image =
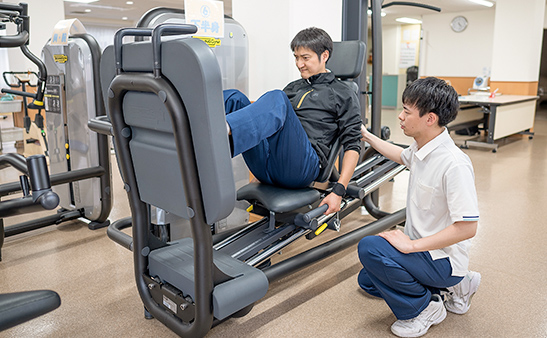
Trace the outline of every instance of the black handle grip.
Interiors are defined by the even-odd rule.
[[[18,35],[6,36],[1,36],[0,39],[0,48],[6,48],[19,47],[24,45],[28,42],[29,38],[29,35],[27,31],[24,31],[17,34]]]
[[[2,90],[1,88],[1,92],[25,97],[36,98],[36,94],[27,92],[20,91],[3,88]]]
[[[122,28],[115,33],[114,42],[115,56],[116,70],[116,74],[120,74],[122,69],[122,53],[123,37],[128,36],[152,36],[152,28]]]
[[[161,36],[166,35],[175,35],[192,34],[197,32],[197,28],[195,25],[185,24],[160,24],[153,29],[152,38],[152,44],[154,59],[154,76],[159,77],[161,70]]]
[[[30,81],[30,76],[28,81],[23,81],[18,77],[15,75],[33,75],[37,78],[39,78],[39,75],[35,72],[31,71],[21,72],[5,71],[7,72],[3,72],[3,78],[5,83],[9,86],[13,88],[13,87],[17,87],[21,86],[23,82],[27,84],[28,86],[32,87],[36,87],[38,83],[34,84],[33,85]],[[7,78],[6,75],[13,75],[13,77],[18,81],[15,83],[10,83]]]
[[[308,223],[314,218],[315,218],[327,211],[329,206],[326,204],[325,204],[321,206],[308,212],[303,215],[303,220]]]
[[[15,153],[8,153],[6,154],[0,154],[0,168],[4,168],[5,163],[10,165],[19,171],[24,174],[28,174],[27,163],[25,158],[23,155]]]
[[[94,131],[100,134],[108,135],[112,136],[113,135],[113,131],[111,122],[108,116],[102,115],[104,116],[99,116],[89,120],[88,122],[88,126],[90,130]]]
[[[18,33],[17,35],[7,36],[0,36],[0,47],[21,47],[28,44],[30,27],[29,21],[28,10],[28,4],[24,3],[16,4],[3,3],[3,1],[0,5],[0,10],[4,15],[9,17],[8,21],[10,21],[16,24]]]
[[[350,183],[346,189],[346,194],[354,198],[363,199],[364,197],[364,189]]]

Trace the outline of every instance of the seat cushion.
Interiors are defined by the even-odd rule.
[[[259,183],[251,183],[244,186],[237,191],[237,200],[246,200],[251,203],[258,202],[267,209],[276,213],[283,213],[292,211],[315,202],[320,199],[320,192],[312,188],[294,189],[287,189]]]

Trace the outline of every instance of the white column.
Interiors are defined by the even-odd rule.
[[[543,33],[545,10],[545,0],[497,0],[495,10],[495,18],[493,39],[492,62],[491,81],[502,81],[521,82],[538,81]]]
[[[249,95],[251,100],[255,100],[265,92],[274,89],[282,89],[286,84],[300,77],[294,63],[294,58],[290,49],[290,43],[292,39],[300,30],[311,26],[315,26],[323,29],[329,33],[334,41],[341,40],[342,1],[324,0],[232,0],[232,8],[233,18],[243,25],[248,35],[249,41]]]

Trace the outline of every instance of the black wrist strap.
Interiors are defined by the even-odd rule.
[[[346,193],[346,189],[345,188],[342,184],[338,183],[336,183],[332,188],[332,192],[337,195],[341,197],[344,197]]]

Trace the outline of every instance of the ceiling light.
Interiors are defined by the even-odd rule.
[[[132,5],[135,3],[132,1],[126,1],[126,4],[128,5]]]
[[[100,0],[63,0],[66,2],[84,3],[90,3],[95,2]]]
[[[421,24],[422,22],[421,20],[410,18],[404,17],[400,17],[402,18],[396,18],[395,20],[398,22],[410,24]]]
[[[128,20],[128,17],[122,17],[122,20]]]
[[[84,11],[87,13],[91,12],[91,9],[85,9]]]
[[[494,4],[493,2],[484,0],[468,0],[471,2],[488,7],[492,7]]]

